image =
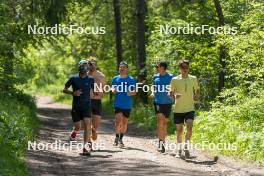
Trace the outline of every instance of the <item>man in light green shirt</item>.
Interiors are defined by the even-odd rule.
[[[173,106],[174,118],[174,124],[176,125],[177,133],[177,140],[179,147],[179,152],[177,156],[181,157],[182,155],[182,145],[183,147],[182,141],[183,127],[184,121],[186,124],[186,132],[184,149],[185,153],[185,157],[189,159],[190,155],[188,148],[189,142],[191,138],[194,118],[194,101],[198,100],[199,98],[199,85],[196,77],[189,74],[189,61],[187,60],[180,60],[179,62],[179,66],[181,74],[177,76],[172,79],[170,84],[171,90],[171,95],[175,100],[175,102]]]

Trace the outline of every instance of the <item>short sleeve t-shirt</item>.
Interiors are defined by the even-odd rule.
[[[77,74],[72,76],[68,79],[68,80],[65,85],[65,87],[71,87],[72,85],[72,90],[75,91],[79,90],[81,91],[81,95],[79,96],[73,96],[72,106],[74,107],[87,108],[90,106],[90,100],[91,102],[90,95],[90,90],[93,89],[94,89],[94,78],[87,76],[83,78],[80,77],[79,74]]]
[[[180,75],[175,77],[171,80],[170,88],[171,86],[171,90],[175,95],[176,93],[183,94],[179,98],[175,100],[175,103],[173,109],[175,114],[176,113],[183,113],[187,112],[194,111],[194,102],[193,98],[194,92],[195,91],[199,89],[198,81],[196,77],[189,74],[187,78],[182,78],[182,75]]]
[[[174,74],[172,74],[166,73],[166,74],[162,76],[159,74],[155,74],[153,77],[152,81],[153,81],[154,99],[154,103],[157,104],[172,104],[173,102],[173,100],[168,94],[167,86],[169,86],[171,81],[174,76]]]
[[[125,77],[126,78],[121,78],[119,74],[118,76],[115,76],[112,80],[112,87],[116,89],[117,91],[114,98],[114,108],[127,109],[131,109],[132,107],[132,97],[127,95],[127,94],[130,88],[131,91],[135,90],[136,82],[133,77],[129,76]]]

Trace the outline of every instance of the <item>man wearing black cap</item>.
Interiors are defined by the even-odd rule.
[[[75,140],[76,136],[80,129],[80,121],[83,120],[84,128],[84,138],[83,155],[90,155],[91,148],[92,146],[90,137],[91,133],[91,107],[90,90],[95,88],[94,87],[94,78],[91,77],[87,75],[87,73],[89,66],[87,61],[83,60],[82,59],[79,63],[79,73],[69,78],[69,80],[67,81],[63,90],[64,93],[69,94],[73,96],[72,107],[72,119],[74,123],[74,128],[70,136],[70,140]],[[71,85],[73,91],[68,90]]]

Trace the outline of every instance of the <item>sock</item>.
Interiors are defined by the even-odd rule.
[[[190,141],[188,140],[185,141],[184,149],[189,150],[190,146]]]
[[[182,150],[183,147],[182,146],[183,144],[182,143],[178,143],[178,150]]]
[[[163,140],[159,139],[158,148],[161,148],[163,146],[164,142]]]
[[[120,133],[119,139],[122,140],[122,139],[124,135],[123,133]]]

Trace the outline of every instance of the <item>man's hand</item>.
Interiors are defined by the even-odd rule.
[[[196,92],[193,96],[193,100],[195,101],[199,101],[200,97],[201,96],[197,93]]]
[[[183,95],[179,93],[176,93],[175,97],[174,95],[175,99],[178,99]]]
[[[134,91],[128,91],[127,94],[128,96],[132,96],[136,95],[136,92]]]
[[[93,92],[93,95],[98,96],[100,94],[97,92]]]
[[[168,96],[172,98],[173,99],[175,99],[174,93],[171,91],[169,93],[168,91]]]
[[[117,92],[117,91],[114,87],[112,90],[113,95],[114,94],[118,93]]]
[[[80,96],[82,92],[81,93],[81,89],[78,90],[73,92],[73,96]]]

